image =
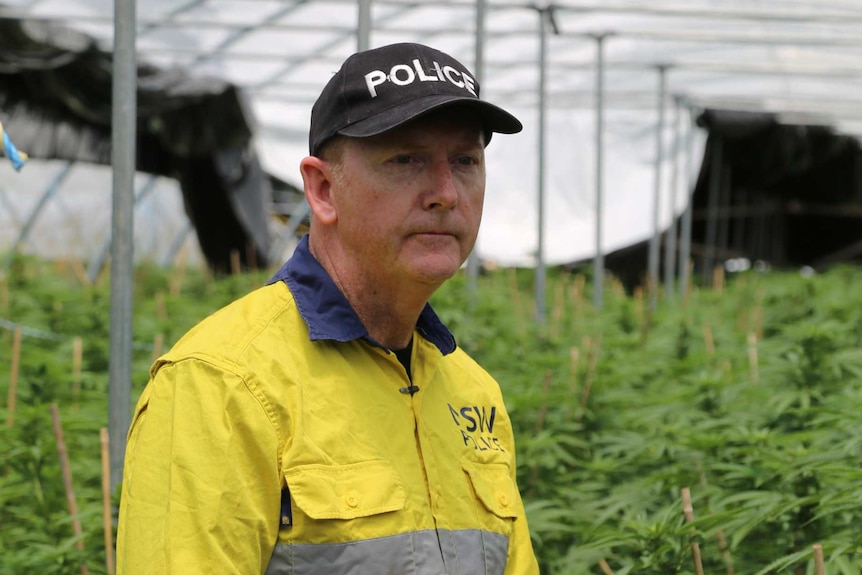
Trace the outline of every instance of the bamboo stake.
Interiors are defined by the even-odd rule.
[[[693,507],[689,488],[685,487],[681,489],[683,504],[683,511],[686,521],[690,523],[694,520]],[[691,546],[693,559],[695,567],[696,575],[704,575],[701,559],[700,549],[697,541],[692,541]]]
[[[725,285],[725,273],[723,265],[719,264],[713,267],[713,271],[712,286],[715,291],[720,294],[722,293]]]
[[[813,547],[813,551],[815,562],[815,570],[816,575],[825,575],[825,570],[823,553],[822,544],[814,544]]]
[[[703,327],[703,336],[706,349],[708,355],[712,357],[715,353],[715,349],[713,335],[711,328],[708,322],[704,322]]]
[[[750,368],[750,374],[752,383],[754,384],[758,383],[759,377],[758,362],[757,337],[754,332],[749,332],[747,340],[748,340],[748,356]]]
[[[175,272],[171,277],[169,283],[169,292],[172,297],[177,297],[180,295],[182,286],[184,280],[186,263],[186,251],[183,249],[176,265]]]
[[[10,384],[8,392],[7,409],[7,418],[6,423],[9,428],[14,427],[14,416],[16,405],[16,397],[20,366],[21,342],[22,335],[20,324],[17,324],[13,333],[13,340],[10,375]]]
[[[52,403],[50,408],[54,432],[56,439],[68,508],[72,521],[73,533],[76,539],[76,546],[80,551],[84,549],[82,528],[81,527],[72,481],[71,472],[68,459],[68,455],[65,443],[57,405],[56,403]],[[89,571],[86,564],[81,564],[81,571],[82,575],[88,575]]]
[[[102,475],[103,515],[104,537],[106,557],[106,566],[108,575],[114,575],[115,571],[115,564],[113,544],[113,519],[111,502],[110,483],[110,469],[109,436],[107,428],[103,427],[100,430],[101,453]]]
[[[154,336],[153,349],[153,354],[152,358],[154,362],[161,356],[164,343],[164,337],[162,333],[158,333]]]
[[[601,558],[598,563],[604,575],[614,575],[614,573],[613,572],[604,558]]]
[[[80,336],[76,336],[73,340],[73,353],[72,376],[72,384],[73,408],[77,410],[81,387],[82,357],[82,339]]]

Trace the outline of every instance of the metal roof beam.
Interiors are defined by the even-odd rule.
[[[738,74],[770,76],[803,76],[837,78],[862,78],[862,65],[856,67],[842,66],[831,66],[820,64],[794,64],[790,65],[773,63],[760,65],[750,63],[740,64],[736,63],[732,64],[718,60],[663,60],[671,70],[682,70],[723,74]],[[218,52],[221,58],[239,60],[272,61],[301,63],[308,60],[308,56],[287,56],[264,52]],[[213,51],[194,48],[139,48],[140,54],[195,56],[202,54],[210,55]],[[657,62],[630,60],[613,60],[606,63],[606,67],[621,69],[651,69],[656,67]],[[578,62],[552,62],[551,66],[558,69],[589,72],[595,68],[595,62],[590,61]],[[533,67],[536,63],[530,60],[508,60],[498,59],[488,62],[488,66],[498,68],[510,69],[514,67]],[[341,63],[342,58],[318,56],[314,59],[319,62]]]
[[[847,46],[862,47],[857,30],[849,29],[846,37],[825,36],[814,34],[758,32],[754,33],[703,31],[660,31],[645,29],[604,30],[600,32],[609,36],[656,40],[696,42],[716,42],[734,44],[784,44],[800,46]],[[250,24],[211,19],[175,20],[176,16],[202,3],[202,0],[196,0],[173,12],[169,18],[138,18],[139,31],[160,28],[182,27],[186,28],[269,29],[302,31],[337,32],[347,35],[356,33],[355,27],[326,24],[296,24],[274,21],[280,12],[262,21]],[[0,7],[0,17],[59,22],[66,24],[109,24],[113,21],[107,16],[58,16],[30,13],[25,10]],[[375,30],[396,33],[413,34],[430,32],[427,28],[411,27],[385,27],[384,22],[373,22]],[[499,30],[488,29],[488,35],[496,37],[523,36],[533,38],[535,30],[518,29]],[[596,31],[576,32],[561,30],[559,36],[591,38],[595,37]],[[617,12],[622,10],[606,8],[594,8],[584,9],[560,6],[561,11]],[[451,34],[473,34],[472,27],[464,26],[445,30]],[[862,24],[862,15],[855,17],[844,17],[837,19],[840,23]],[[289,11],[305,4],[307,0],[293,3],[283,10]],[[814,24],[823,23],[814,18],[800,19],[799,23]],[[714,21],[721,14],[702,14],[705,20]],[[774,21],[782,19],[778,13],[761,20]],[[389,2],[407,8],[415,6],[411,3]],[[528,5],[517,5],[521,8],[533,8]]]
[[[649,6],[641,2],[624,5],[610,5],[598,3],[575,5],[559,4],[557,9],[564,12],[617,14],[685,18],[700,18],[714,21],[718,19],[739,21],[803,23],[858,24],[862,23],[862,12],[829,13],[822,10],[791,13],[784,11],[772,11],[752,9],[708,10],[687,6],[676,5],[672,7],[662,6]]]
[[[729,64],[718,61],[670,61],[664,60],[669,69],[725,74],[742,74],[746,75],[819,77],[862,80],[862,67],[808,65],[772,63],[761,65],[749,63],[741,64]],[[285,56],[277,54],[261,52],[220,52],[214,55],[211,50],[175,48],[140,48],[138,53],[156,55],[217,56],[225,59],[263,61],[275,61],[301,63],[309,59],[305,56]],[[655,68],[658,62],[628,60],[624,61],[618,60],[605,63],[606,68],[634,70]],[[590,61],[582,62],[550,62],[553,68],[561,70],[591,72],[596,64]],[[487,63],[488,67],[504,69],[511,69],[517,67],[533,67],[535,63],[527,60],[508,60],[498,59]],[[314,59],[319,62],[340,63],[341,58],[319,56]],[[272,82],[275,86],[281,82]],[[295,86],[295,82],[290,83]]]

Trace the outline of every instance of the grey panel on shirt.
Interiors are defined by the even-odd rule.
[[[304,544],[277,543],[265,575],[504,575],[508,548],[508,538],[500,534],[475,529],[465,530],[426,530],[378,538],[342,543]]]

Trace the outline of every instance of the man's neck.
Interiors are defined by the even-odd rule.
[[[365,290],[359,289],[354,295],[344,292],[371,337],[393,350],[405,348],[412,338],[418,318],[426,302],[416,306],[407,306],[397,300],[394,295],[386,296],[381,299],[361,297]]]
[[[414,282],[398,284],[385,283],[373,278],[363,276],[362,270],[352,270],[349,265],[337,265],[329,253],[325,250],[318,249],[312,241],[310,247],[312,253],[351,305],[371,337],[391,350],[405,348],[412,338],[418,318],[435,289],[431,286],[418,285]]]

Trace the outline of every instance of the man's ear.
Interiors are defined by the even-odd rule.
[[[300,162],[300,169],[303,180],[305,197],[316,219],[324,224],[332,224],[338,219],[332,196],[332,182],[333,176],[328,164],[323,160],[314,156],[307,156]]]

